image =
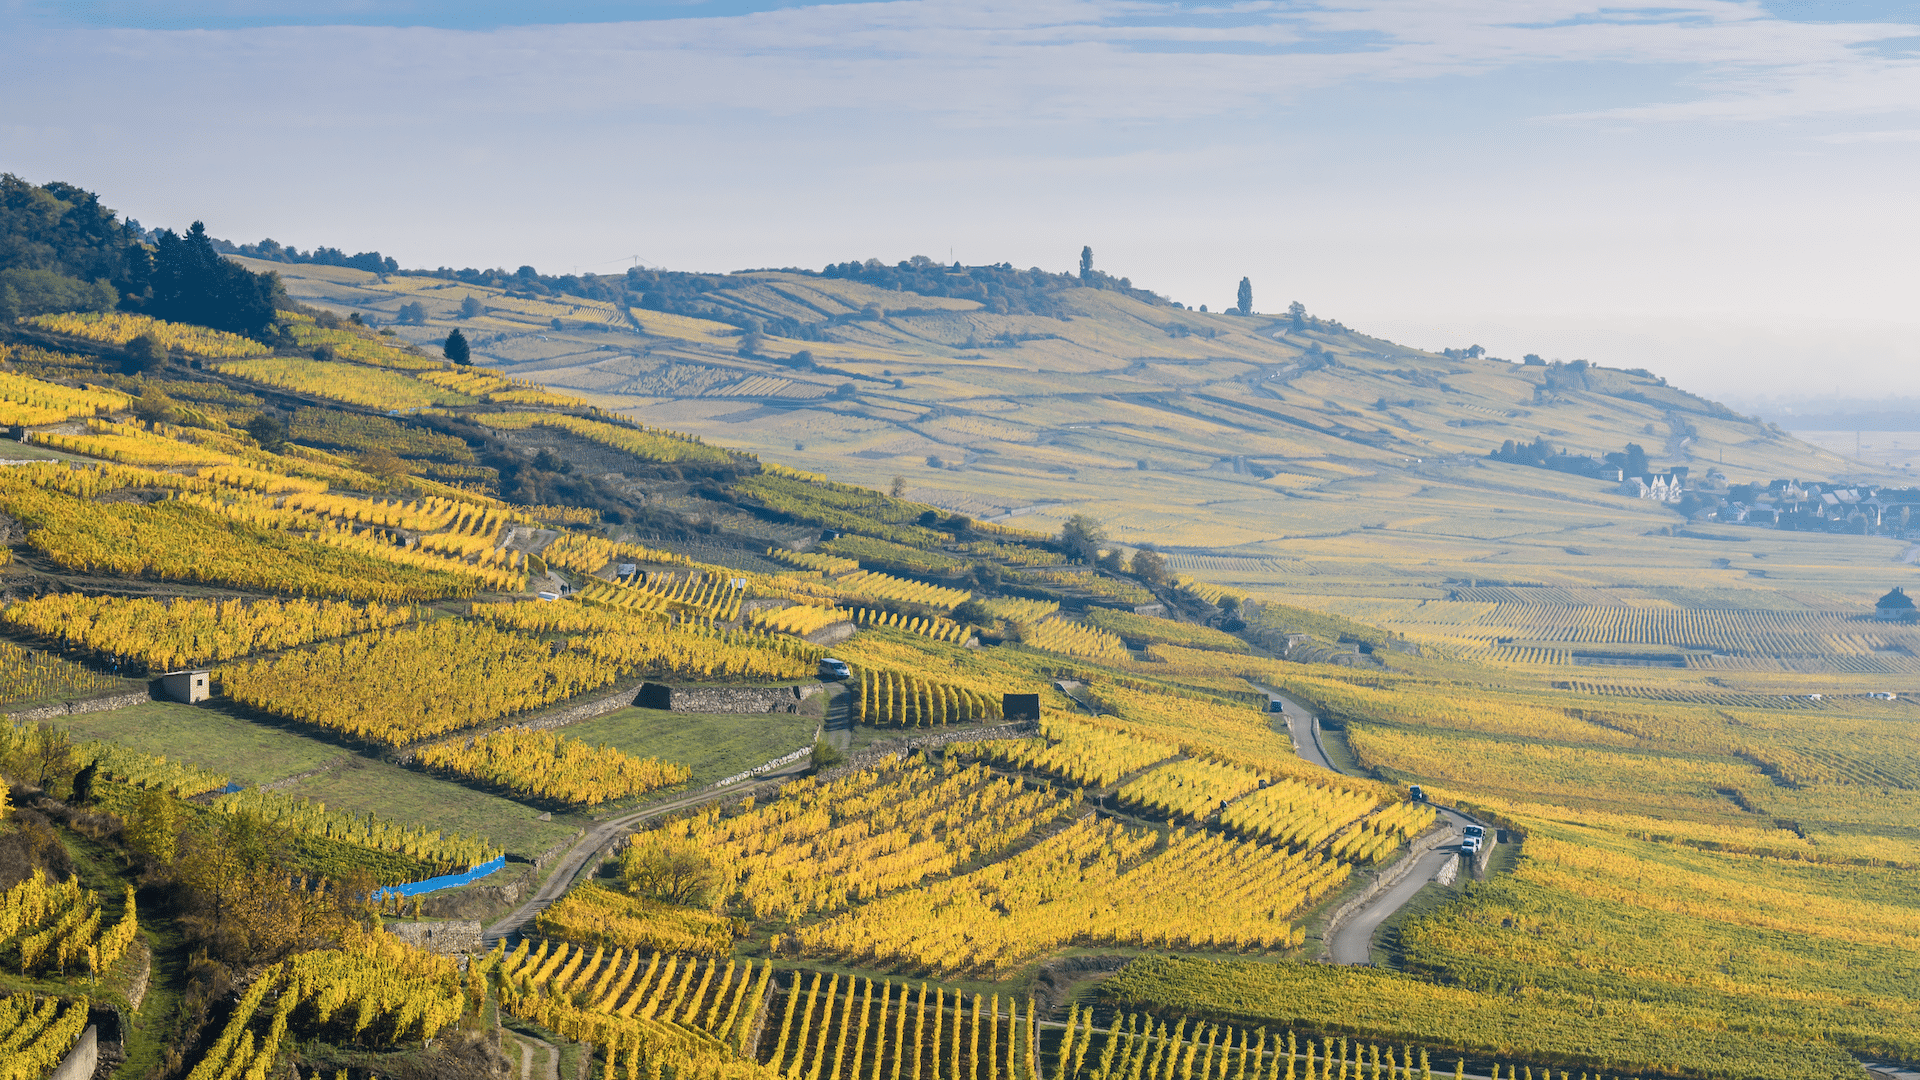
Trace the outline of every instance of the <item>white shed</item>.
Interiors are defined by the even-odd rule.
[[[174,700],[187,703],[196,703],[207,700],[210,696],[210,669],[192,669],[165,673],[161,679],[162,688],[168,697]]]

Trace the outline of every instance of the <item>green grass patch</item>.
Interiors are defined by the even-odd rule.
[[[65,728],[75,741],[102,740],[226,774],[234,781],[246,787],[281,780],[318,767],[346,752],[342,748],[290,731],[254,722],[211,708],[168,702],[154,702],[111,711],[55,718],[52,722]]]
[[[344,765],[282,789],[289,794],[308,797],[325,803],[329,808],[373,813],[386,819],[441,831],[483,836],[513,855],[535,856],[574,834],[581,825],[575,819],[537,820],[540,811],[513,800],[475,790],[401,767],[356,757]]]
[[[822,719],[805,713],[708,714],[629,708],[563,729],[566,735],[591,743],[605,743],[631,755],[658,758],[687,765],[692,771],[689,787],[705,786],[811,744]]]

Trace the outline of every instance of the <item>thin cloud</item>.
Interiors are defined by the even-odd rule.
[[[1897,143],[1920,142],[1920,128],[1899,130],[1850,132],[1837,133],[1821,136],[1819,141],[1838,144],[1873,143]]]
[[[179,32],[123,30],[42,32],[20,46],[68,69],[113,56],[182,84],[185,92],[219,82],[318,89],[361,102],[376,113],[397,93],[416,106],[475,107],[508,115],[545,112],[554,93],[589,109],[742,109],[787,116],[832,109],[926,114],[964,125],[1180,121],[1282,108],[1311,92],[1363,82],[1406,82],[1557,65],[1673,65],[1690,72],[1687,100],[1627,102],[1554,119],[1654,122],[1751,121],[1813,115],[1884,113],[1920,101],[1920,62],[1860,47],[1920,32],[1914,24],[1802,24],[1772,17],[1757,3],[1705,0],[1623,9],[1579,0],[1376,0],[1368,3],[1181,5],[1119,0],[1042,0],[1020,3],[903,0],[891,3],[834,4],[730,16],[472,31],[376,27],[297,27]]]

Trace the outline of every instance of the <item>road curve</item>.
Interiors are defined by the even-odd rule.
[[[1452,834],[1436,848],[1420,856],[1412,870],[1341,924],[1327,943],[1329,957],[1336,964],[1370,964],[1373,937],[1382,924],[1417,895],[1448,862],[1460,859],[1461,828],[1471,820],[1454,810],[1436,807],[1438,822],[1447,826]],[[1307,762],[1344,775],[1343,771],[1334,767],[1325,751],[1317,715],[1297,700],[1256,681],[1255,686],[1282,706],[1284,718],[1298,756]]]
[[[1334,964],[1369,964],[1374,936],[1384,922],[1413,899],[1447,863],[1460,859],[1461,826],[1466,819],[1451,810],[1439,810],[1439,821],[1450,829],[1451,835],[1437,847],[1419,857],[1412,870],[1403,878],[1341,924],[1327,944],[1329,956]]]
[[[640,822],[723,796],[737,793],[758,783],[803,774],[812,766],[810,760],[804,758],[758,776],[754,780],[725,788],[707,787],[690,794],[594,824],[556,863],[553,872],[530,899],[485,929],[484,943],[487,948],[521,928],[539,912],[563,896],[576,882],[584,870],[597,856]]]
[[[1254,683],[1257,688],[1268,695],[1270,700],[1282,704],[1282,715],[1298,756],[1312,764],[1339,773],[1327,756],[1321,741],[1317,716],[1298,701],[1262,684]]]

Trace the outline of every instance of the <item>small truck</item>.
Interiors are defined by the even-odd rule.
[[[1469,824],[1464,827],[1464,838],[1461,844],[1462,851],[1467,854],[1477,854],[1485,843],[1485,829],[1480,825]]]

